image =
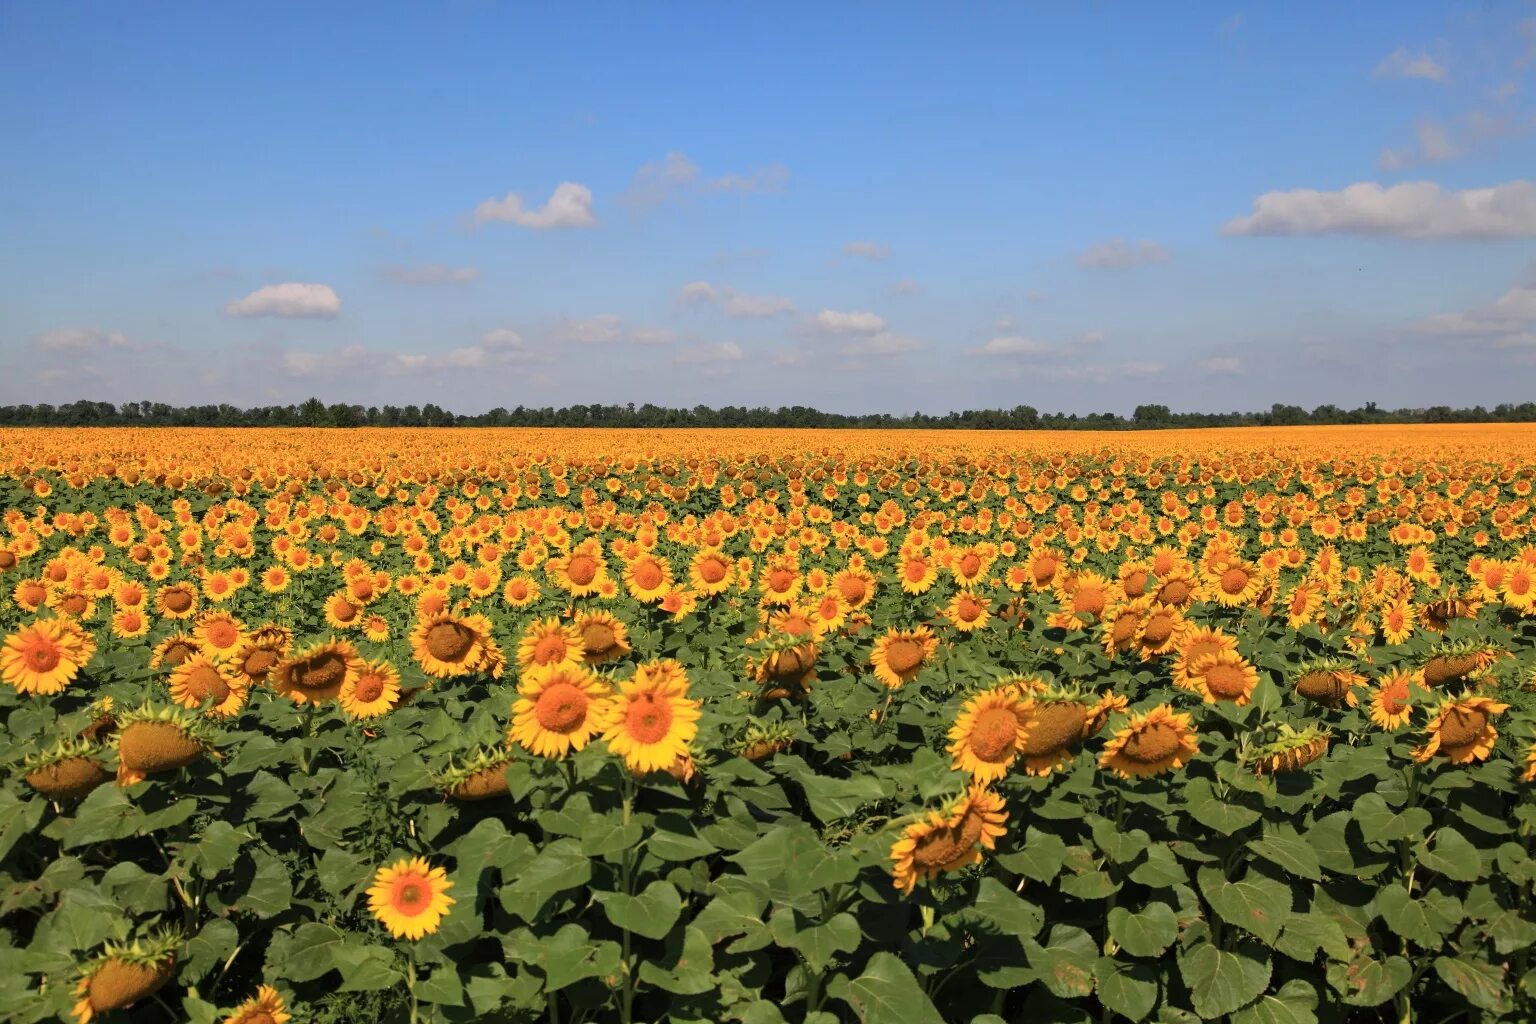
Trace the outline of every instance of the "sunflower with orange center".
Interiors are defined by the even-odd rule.
[[[1052,589],[1061,573],[1067,569],[1064,557],[1058,552],[1046,546],[1033,551],[1025,564],[1030,588],[1037,593]]]
[[[673,587],[674,579],[669,562],[662,556],[644,552],[636,558],[627,562],[622,573],[622,579],[631,597],[644,604],[653,604],[661,601]]]
[[[1103,648],[1107,657],[1113,659],[1117,654],[1131,650],[1135,645],[1145,614],[1151,603],[1150,599],[1145,597],[1134,599],[1121,599],[1113,601],[1107,606],[1100,624]]]
[[[270,671],[267,680],[274,690],[299,704],[319,704],[336,698],[342,689],[364,666],[364,659],[349,641],[332,639],[316,643],[281,661]]]
[[[1181,610],[1175,606],[1152,603],[1145,611],[1140,621],[1134,641],[1134,646],[1143,662],[1152,661],[1173,651],[1183,640],[1189,626]]]
[[[401,696],[399,671],[388,660],[368,660],[360,669],[344,683],[338,695],[342,710],[352,718],[362,720],[380,717],[390,712],[399,703]]]
[[[546,575],[559,587],[574,597],[586,597],[598,592],[608,576],[600,542],[593,536],[576,545],[567,555],[550,559],[545,566]]]
[[[930,812],[924,819],[906,827],[890,851],[894,886],[904,894],[910,894],[919,880],[926,880],[943,873],[957,871],[981,860],[983,850],[994,849],[997,838],[1004,834],[1007,814],[1003,798],[981,785],[974,784],[944,811]]]
[[[244,624],[234,616],[224,610],[210,610],[198,616],[193,629],[193,635],[205,653],[221,658],[231,658],[245,640]]]
[[[221,1024],[285,1024],[293,1018],[286,1010],[286,1005],[280,993],[272,986],[262,985],[258,987],[256,995],[243,1001]]]
[[[1224,558],[1211,565],[1205,572],[1203,592],[1206,598],[1224,607],[1234,608],[1253,605],[1264,589],[1265,585],[1264,576],[1257,566],[1238,558]]]
[[[954,594],[942,613],[957,632],[969,633],[985,627],[992,618],[986,600],[969,591],[960,591]]]
[[[6,637],[0,652],[0,678],[23,694],[49,695],[61,692],[74,680],[94,652],[94,645],[79,628],[67,620],[55,619],[37,621]]]
[[[145,635],[149,628],[149,621],[144,611],[139,608],[128,607],[115,610],[110,620],[112,636],[118,639],[130,639]]]
[[[1303,626],[1317,622],[1325,599],[1325,589],[1323,585],[1311,579],[1304,579],[1296,584],[1285,598],[1282,606],[1286,615],[1287,625],[1292,629],[1299,629]]]
[[[331,593],[323,602],[322,609],[325,620],[332,629],[351,629],[362,625],[364,613],[364,604],[345,588]]]
[[[1219,651],[1199,656],[1187,665],[1187,672],[1194,690],[1199,693],[1207,703],[1227,702],[1239,706],[1247,705],[1258,682],[1257,672],[1253,665],[1235,651]]]
[[[1156,602],[1182,608],[1191,604],[1196,595],[1197,584],[1193,571],[1186,563],[1165,573],[1159,573],[1157,577],[1157,588],[1152,595]]]
[[[1189,713],[1175,713],[1169,705],[1159,705],[1144,713],[1132,714],[1123,726],[1107,741],[1099,759],[1099,766],[1113,771],[1124,778],[1152,776],[1180,768],[1198,753],[1198,741]]]
[[[418,857],[398,861],[377,871],[373,883],[367,891],[371,913],[394,937],[416,940],[436,931],[456,900],[446,894],[453,885],[442,867],[432,867],[426,859]]]
[[[575,623],[561,622],[557,617],[547,617],[530,623],[519,641],[516,658],[519,668],[524,671],[565,665],[580,666],[585,661],[585,645],[583,633]]]
[[[1187,630],[1176,648],[1177,653],[1171,668],[1171,680],[1176,687],[1193,691],[1198,691],[1190,672],[1190,666],[1201,657],[1225,651],[1237,653],[1237,639],[1216,628],[1196,627]]]
[[[1386,731],[1395,731],[1409,722],[1413,709],[1410,686],[1423,686],[1422,678],[1417,671],[1395,671],[1384,675],[1371,692],[1369,715],[1374,724]]]
[[[903,554],[899,566],[899,578],[901,589],[907,594],[915,596],[922,594],[931,589],[938,577],[938,567],[937,560],[919,551],[911,551]]]
[[[1417,611],[1410,599],[1401,598],[1386,606],[1381,613],[1380,629],[1387,643],[1396,645],[1403,643],[1412,635],[1417,624]]]
[[[427,675],[442,679],[464,676],[488,667],[497,654],[491,635],[492,625],[486,617],[479,614],[455,615],[444,612],[418,621],[410,636],[413,657]]]
[[[848,603],[850,611],[856,611],[863,608],[874,596],[876,582],[875,577],[865,569],[849,567],[840,571],[833,576],[829,583],[830,588],[836,590]]]
[[[1438,754],[1453,764],[1464,764],[1487,760],[1499,735],[1492,719],[1509,709],[1509,705],[1481,696],[1466,696],[1442,703],[1426,725],[1427,742],[1413,752],[1414,761],[1425,762]]]
[[[1024,718],[1028,703],[1014,687],[1000,686],[977,695],[967,700],[948,733],[954,770],[970,772],[976,783],[988,783],[1005,775],[1022,748],[1026,737]]]
[[[712,596],[722,593],[729,589],[735,581],[735,565],[733,560],[717,548],[709,547],[696,551],[689,563],[689,584],[693,590],[703,595]]]
[[[688,746],[696,735],[701,704],[687,696],[688,680],[683,667],[676,661],[669,659],[638,666],[633,677],[620,683],[620,692],[603,738],[612,752],[623,758],[632,773],[639,774],[666,769],[688,755]]]
[[[170,696],[175,703],[186,708],[197,708],[209,702],[206,714],[216,717],[230,717],[237,714],[245,704],[248,693],[248,683],[235,667],[206,653],[202,653],[183,662],[174,668],[168,681]]]
[[[621,659],[631,652],[626,625],[611,613],[600,609],[577,612],[572,624],[580,636],[582,659],[586,665],[597,665]]]
[[[610,726],[614,712],[613,693],[609,685],[584,666],[561,663],[546,667],[525,669],[512,710],[513,719],[507,738],[542,757],[562,758],[571,750],[580,750]]]
[[[910,630],[899,630],[892,627],[876,641],[870,660],[876,678],[889,689],[896,690],[911,682],[931,660],[937,650],[938,640],[928,627],[920,625]]]
[[[767,559],[760,577],[761,603],[765,605],[783,605],[793,603],[804,589],[804,580],[793,557],[778,556]]]

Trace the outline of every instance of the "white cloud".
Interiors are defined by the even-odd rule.
[[[1149,240],[1131,243],[1123,238],[1115,238],[1091,246],[1078,255],[1077,262],[1079,266],[1087,268],[1118,269],[1167,262],[1171,257],[1168,251],[1159,243]]]
[[[623,323],[621,318],[613,314],[603,314],[580,318],[562,317],[561,326],[554,332],[557,341],[585,344],[613,342],[621,340]]]
[[[1106,333],[1102,331],[1087,331],[1082,333],[1078,339],[1079,344],[1086,345],[1097,345],[1102,343],[1106,338]]]
[[[110,349],[125,350],[135,348],[125,336],[116,332],[109,332],[92,327],[79,328],[64,328],[46,332],[38,337],[39,343],[43,348],[56,351],[73,352],[97,351]]]
[[[278,360],[278,372],[293,378],[319,378],[339,375],[376,374],[387,376],[398,376],[418,372],[429,365],[431,361],[428,356],[416,354],[401,354],[378,351],[362,346],[348,346],[340,349],[326,352],[295,350],[283,352]]]
[[[1499,348],[1530,344],[1536,337],[1536,283],[1524,283],[1512,287],[1493,303],[1467,311],[1437,314],[1409,327],[1413,333],[1449,338],[1479,339],[1489,341]]]
[[[253,317],[268,316],[294,318],[334,318],[340,311],[340,299],[332,288],[324,284],[306,283],[282,283],[261,288],[240,299],[232,301],[225,306],[225,315],[236,317]]]
[[[1383,150],[1378,163],[1386,170],[1397,170],[1416,164],[1438,163],[1460,158],[1502,139],[1522,136],[1532,131],[1533,123],[1473,108],[1450,124],[1422,119],[1415,124],[1415,144],[1409,147]]]
[[[1216,356],[1202,360],[1198,365],[1203,372],[1209,375],[1217,376],[1236,375],[1242,373],[1242,363],[1240,357],[1232,356]]]
[[[730,193],[745,194],[770,193],[782,190],[789,178],[789,171],[782,164],[772,164],[745,174],[730,173],[711,178],[704,177],[696,164],[680,151],[671,151],[660,160],[642,165],[636,172],[629,187],[617,198],[620,204],[632,209],[650,209],[681,195]]]
[[[883,261],[889,258],[890,250],[888,246],[873,241],[863,240],[857,240],[846,243],[842,248],[845,254],[863,257],[875,261]]]
[[[452,268],[441,264],[431,264],[416,268],[397,266],[385,267],[380,270],[380,276],[398,283],[412,285],[462,284],[471,283],[479,279],[481,274],[477,268],[471,267]]]
[[[593,203],[591,190],[583,184],[564,182],[559,184],[544,205],[538,208],[527,208],[519,194],[509,192],[502,200],[488,199],[480,203],[473,212],[476,223],[497,222],[509,222],[534,230],[593,227],[598,223],[592,209]]]
[[[1252,215],[1231,220],[1221,229],[1227,235],[1368,234],[1420,239],[1480,239],[1536,236],[1536,182],[1518,180],[1492,187],[1449,192],[1431,181],[1409,182],[1387,187],[1374,182],[1358,182],[1334,193],[1308,189],[1269,192],[1256,198]]]
[[[683,305],[694,306],[717,304],[726,315],[740,319],[763,319],[794,311],[793,300],[780,296],[743,294],[728,286],[716,286],[704,281],[696,281],[685,285],[679,292],[679,300]]]
[[[1041,356],[1052,352],[1052,346],[1039,340],[1016,335],[1007,335],[992,338],[978,349],[974,350],[976,354],[990,357],[1033,356]]]
[[[695,281],[684,285],[679,292],[679,301],[686,305],[698,305],[710,303],[716,301],[717,295],[715,288],[709,282],[701,281]]]
[[[481,345],[488,349],[517,349],[523,347],[523,339],[517,331],[506,328],[500,328],[485,332],[481,338]]]
[[[822,310],[813,317],[813,328],[820,332],[834,334],[874,334],[885,330],[887,324],[883,318],[872,312],[858,311],[847,312],[830,310]]]
[[[1439,82],[1447,78],[1447,69],[1424,52],[1414,56],[1405,48],[1400,47],[1381,61],[1374,71],[1374,76],[1380,78],[1416,78]]]
[[[700,346],[678,353],[674,359],[675,363],[701,365],[739,362],[745,358],[745,354],[736,342],[727,342]]]
[[[882,330],[876,333],[847,342],[839,350],[840,354],[850,357],[886,357],[899,355],[919,350],[924,346],[918,340]]]

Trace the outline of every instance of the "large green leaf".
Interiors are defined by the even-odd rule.
[[[944,1024],[941,1016],[904,962],[893,954],[882,951],[874,954],[862,974],[851,982],[839,976],[828,989],[829,994],[846,1002],[853,1009],[861,1024]]]
[[[1202,868],[1198,874],[1198,882],[1202,893],[1218,915],[1224,920],[1254,934],[1270,944],[1274,943],[1292,909],[1293,896],[1290,886],[1251,869],[1240,881],[1228,881],[1217,868]]]
[[[1178,937],[1178,920],[1172,908],[1161,902],[1149,902],[1133,911],[1123,907],[1116,907],[1108,914],[1108,926],[1110,934],[1124,951],[1130,955],[1147,957],[1160,956]]]
[[[1150,964],[1120,960],[1110,956],[1102,956],[1094,964],[1094,975],[1099,1001],[1107,1008],[1132,1021],[1139,1021],[1145,1018],[1157,1004],[1159,989],[1157,970]]]
[[[670,931],[681,913],[682,901],[676,888],[668,882],[658,880],[650,882],[640,894],[632,896],[622,893],[600,893],[595,896],[603,903],[607,918],[617,927],[648,938],[660,939]]]
[[[1264,951],[1250,943],[1244,944],[1233,950],[1223,950],[1209,943],[1200,943],[1180,958],[1179,963],[1182,977],[1190,992],[1195,1011],[1203,1018],[1209,1020],[1234,1012],[1250,1003],[1262,993],[1269,984],[1271,964]]]
[[[1064,999],[1089,995],[1093,989],[1093,965],[1100,952],[1086,931],[1075,926],[1058,924],[1052,928],[1047,942],[1043,945],[1031,940],[1025,942],[1025,948],[1030,967],[1034,969],[1040,979],[1053,994]]]

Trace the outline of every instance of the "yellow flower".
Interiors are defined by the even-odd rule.
[[[436,932],[455,901],[447,892],[454,884],[447,879],[445,868],[431,867],[426,859],[418,857],[402,860],[378,870],[372,886],[367,890],[370,912],[383,924],[393,937],[415,940]]]
[[[512,709],[513,719],[507,738],[541,757],[562,758],[572,749],[579,750],[610,726],[614,710],[613,692],[601,679],[584,666],[561,663],[525,671]]]
[[[1198,741],[1188,713],[1176,713],[1167,705],[1159,705],[1145,713],[1131,715],[1129,721],[1107,742],[1099,760],[1100,767],[1110,769],[1122,777],[1155,775],[1181,767],[1198,752]]]
[[[609,725],[603,736],[610,750],[624,759],[632,772],[641,773],[668,768],[688,752],[688,745],[696,735],[701,704],[687,697],[688,680],[683,668],[678,662],[669,659],[638,666],[632,679],[620,683],[620,694],[614,705]]]

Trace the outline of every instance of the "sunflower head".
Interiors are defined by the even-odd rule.
[[[1481,696],[1466,696],[1457,699],[1444,701],[1435,708],[1426,727],[1427,739],[1424,745],[1413,752],[1415,760],[1422,762],[1438,755],[1453,764],[1466,764],[1487,759],[1499,734],[1493,723],[1496,717],[1509,709],[1509,705]]]
[[[154,994],[170,980],[174,972],[182,936],[173,931],[163,930],[140,937],[129,943],[106,943],[101,951],[82,968],[74,990],[76,1001],[72,1012],[78,1024],[88,1024],[94,1017],[130,1007]]]
[[[29,753],[22,761],[23,780],[34,790],[56,801],[69,801],[81,799],[113,776],[99,760],[106,754],[106,747],[97,741],[80,738],[65,738],[40,751]]]
[[[491,637],[491,623],[485,616],[478,614],[456,615],[443,611],[420,619],[411,633],[410,640],[413,656],[427,675],[445,679],[467,675],[484,669],[496,662],[500,654]]]
[[[444,868],[431,866],[427,860],[419,857],[400,860],[377,871],[372,886],[367,890],[370,910],[375,918],[383,924],[393,937],[415,940],[437,931],[455,900],[446,893],[454,885],[448,879]]]
[[[965,702],[948,734],[954,770],[969,772],[975,781],[985,784],[1004,776],[1024,748],[1028,733],[1029,715],[1034,703],[1011,687],[1004,685],[977,694]]]
[[[611,751],[624,759],[630,770],[636,774],[668,769],[680,757],[688,754],[688,746],[696,735],[701,704],[687,696],[688,679],[681,665],[672,659],[640,664],[631,679],[621,682],[612,717],[603,737]]]
[[[287,1024],[291,1019],[291,1015],[286,1012],[286,1005],[280,993],[272,986],[262,985],[257,988],[257,993],[240,1004],[232,1014],[224,1020],[221,1024]]]
[[[1301,664],[1295,683],[1295,692],[1308,701],[1330,708],[1353,707],[1359,702],[1354,689],[1365,684],[1366,678],[1353,670],[1354,663],[1349,659],[1337,657],[1314,658]]]
[[[1267,742],[1244,751],[1239,757],[1258,775],[1271,775],[1296,772],[1322,757],[1327,751],[1332,736],[1325,730],[1311,725],[1299,731],[1287,724],[1282,724],[1276,737]]]
[[[496,747],[477,746],[465,755],[452,759],[448,765],[435,779],[436,788],[447,796],[463,801],[478,801],[509,795],[505,772],[512,759],[512,753],[506,746]]]
[[[877,679],[890,690],[898,689],[915,679],[937,651],[938,639],[928,627],[919,625],[913,629],[900,630],[893,627],[877,640],[870,661]]]
[[[1105,745],[1100,757],[1100,767],[1108,768],[1124,778],[1149,776],[1180,768],[1198,752],[1197,735],[1191,725],[1189,713],[1177,713],[1164,703],[1144,713],[1133,714]]]
[[[994,849],[996,839],[1004,834],[1007,814],[1002,798],[982,785],[974,784],[942,811],[931,812],[919,821],[907,826],[890,851],[894,885],[901,892],[910,894],[918,881],[961,869],[980,860],[984,849]]]
[[[119,758],[118,781],[120,785],[130,785],[151,774],[179,769],[197,761],[214,748],[212,734],[203,719],[176,705],[155,705],[147,703],[137,708],[122,711],[116,716],[119,729],[114,739]]]
[[[314,644],[282,660],[270,672],[268,680],[274,689],[299,704],[319,704],[336,698],[347,683],[361,671],[364,665],[362,657],[349,641],[332,639]]]
[[[1421,668],[1424,685],[1431,689],[1443,689],[1481,682],[1488,677],[1490,669],[1501,659],[1510,655],[1496,644],[1469,638],[1465,640],[1440,642],[1430,649]]]
[[[793,741],[793,732],[785,722],[765,723],[753,720],[747,727],[737,747],[737,752],[748,761],[760,761],[771,757],[775,754],[789,748]]]

